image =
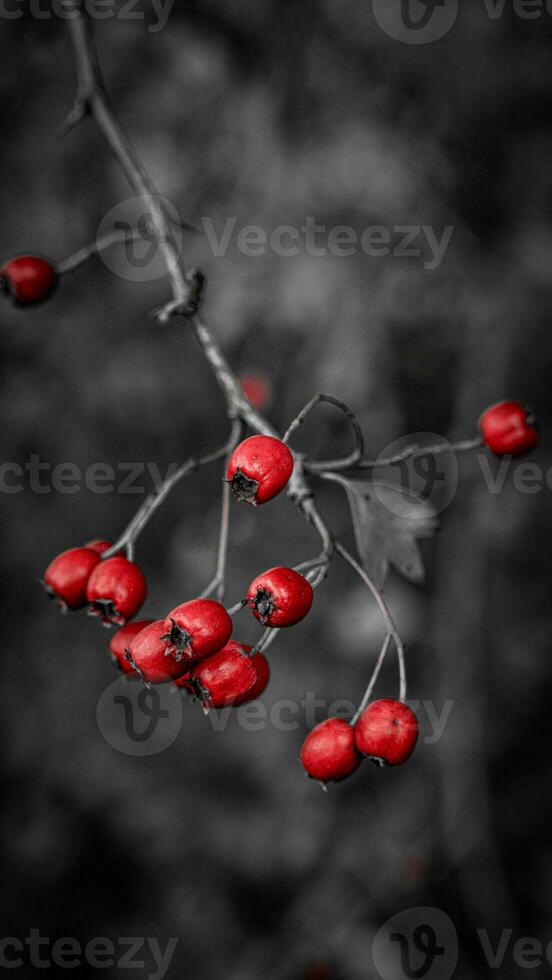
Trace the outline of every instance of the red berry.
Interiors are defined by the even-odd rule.
[[[146,598],[147,586],[145,578],[140,568],[134,563],[123,557],[117,556],[99,562],[90,577],[87,589],[87,597],[90,615],[100,615],[105,625],[109,624],[122,625],[136,614]]]
[[[44,576],[44,585],[50,597],[57,600],[58,605],[64,610],[69,609],[78,609],[84,607],[87,601],[87,585],[92,572],[101,559],[98,553],[87,547],[69,549],[55,558],[48,567]]]
[[[136,669],[142,680],[148,684],[155,684],[164,683],[178,678],[188,669],[183,662],[177,662],[174,657],[167,655],[167,645],[162,635],[164,624],[163,620],[158,620],[151,623],[144,628],[132,639],[129,649],[129,661],[132,668]]]
[[[419,728],[416,716],[405,703],[391,699],[382,699],[371,703],[363,712],[355,727],[355,738],[358,751],[380,765],[400,765],[408,759],[414,750],[418,738]]]
[[[238,703],[250,702],[257,699],[263,693],[267,686],[270,678],[270,669],[268,661],[262,652],[257,652],[252,656],[251,661],[255,667],[256,675],[256,681],[253,687]],[[244,650],[249,653],[251,648],[242,644]]]
[[[246,439],[235,449],[230,458],[226,477],[231,483],[232,489],[237,499],[246,501],[255,505],[265,503],[280,493],[287,483],[292,473],[294,464],[293,457],[287,446],[279,440],[269,436],[256,435]]]
[[[535,428],[536,420],[533,414],[528,412],[518,401],[504,401],[491,407],[482,415],[479,423],[485,442],[489,449],[497,455],[520,455],[534,448],[538,442],[538,434]]]
[[[220,708],[238,703],[248,697],[257,682],[257,672],[252,659],[238,642],[230,642],[222,650],[203,660],[192,670],[191,677],[192,686],[205,707]]]
[[[242,390],[248,399],[255,408],[260,409],[266,408],[270,403],[272,395],[270,381],[261,374],[250,373],[242,375],[239,379]]]
[[[113,660],[119,667],[122,672],[126,674],[135,674],[135,671],[126,655],[132,641],[135,636],[154,621],[150,619],[144,619],[130,622],[116,631],[111,638],[109,645],[109,651]]]
[[[233,625],[231,618],[222,604],[212,599],[195,599],[180,605],[171,611],[164,621],[164,638],[169,651],[180,661],[183,657],[189,662],[199,660],[212,655],[222,649],[231,636]]]
[[[86,543],[85,547],[89,548],[95,551],[99,554],[103,554],[103,553],[111,548],[113,544],[111,541],[101,539],[97,539]]]
[[[275,567],[261,574],[250,584],[248,592],[248,602],[253,613],[260,622],[269,627],[285,627],[294,625],[305,617],[311,608],[314,593],[310,582],[303,576],[291,568]]]
[[[347,777],[355,771],[360,763],[361,758],[355,746],[354,728],[347,721],[337,718],[330,718],[315,727],[309,734],[303,744],[301,752],[301,763],[310,777],[323,782],[332,781],[338,781]]]
[[[16,305],[29,305],[45,299],[51,294],[57,282],[57,273],[52,263],[45,259],[35,256],[22,256],[9,260],[0,270],[0,286],[6,294],[10,295]]]

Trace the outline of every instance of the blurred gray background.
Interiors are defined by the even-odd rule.
[[[116,676],[104,653],[108,635],[82,613],[61,618],[36,584],[54,554],[91,538],[118,535],[144,494],[38,491],[2,492],[3,700],[3,936],[75,937],[83,946],[94,937],[180,937],[168,975],[209,980],[360,980],[377,977],[371,955],[373,938],[388,918],[405,909],[432,905],[452,918],[460,939],[460,980],[492,975],[476,931],[485,928],[496,947],[505,928],[547,943],[552,940],[550,575],[552,466],[546,432],[550,412],[551,108],[550,14],[524,21],[507,4],[502,18],[490,19],[482,2],[461,10],[451,31],[435,43],[413,45],[393,40],[375,20],[370,2],[192,0],[174,6],[160,31],[149,3],[136,6],[146,19],[113,18],[96,24],[102,64],[113,99],[161,193],[200,229],[208,218],[220,235],[228,218],[267,229],[315,218],[319,225],[382,226],[395,242],[401,226],[455,228],[440,267],[427,269],[427,256],[315,256],[243,255],[233,240],[225,256],[215,256],[205,235],[185,234],[182,248],[208,276],[207,313],[239,374],[261,376],[270,388],[269,418],[282,430],[315,390],[331,391],[354,405],[373,455],[404,434],[424,432],[469,439],[485,406],[506,396],[536,405],[543,424],[543,444],[531,458],[542,478],[535,492],[523,492],[513,466],[495,494],[483,474],[499,472],[497,461],[459,458],[459,485],[437,538],[424,544],[428,581],[418,588],[391,576],[386,592],[408,647],[409,695],[451,715],[437,742],[426,710],[419,711],[424,737],[407,767],[379,772],[366,762],[352,779],[325,794],[304,776],[296,758],[308,726],[302,709],[288,732],[270,723],[257,732],[244,732],[235,716],[218,732],[195,704],[184,703],[182,731],[165,752],[140,758],[120,752],[101,736],[96,718],[97,701]],[[3,461],[25,465],[35,453],[52,468],[59,464],[153,462],[161,468],[219,444],[228,430],[221,395],[183,323],[159,327],[147,315],[169,297],[167,279],[129,278],[97,259],[71,277],[44,307],[23,311],[1,306]],[[111,209],[125,216],[129,188],[91,120],[62,140],[58,133],[76,88],[67,24],[22,5],[21,19],[3,19],[0,34],[2,143],[2,261],[23,250],[60,258],[92,239]],[[326,703],[360,698],[383,634],[375,607],[347,569],[335,563],[307,621],[281,636],[271,652],[272,681],[262,701],[301,700],[309,690]],[[221,472],[212,467],[177,488],[139,541],[137,556],[152,586],[144,614],[158,616],[203,589],[214,568]],[[313,556],[319,543],[285,498],[264,509],[232,508],[229,600],[236,601],[259,570]],[[321,409],[297,438],[297,446],[320,457],[342,452],[349,432],[332,410]],[[320,487],[319,504],[333,528],[353,545],[349,513],[339,487]],[[391,657],[377,692],[397,696],[396,666]],[[499,976],[520,977],[509,946]],[[238,639],[252,640],[256,631],[243,613]],[[78,976],[98,976],[98,970],[83,964]]]

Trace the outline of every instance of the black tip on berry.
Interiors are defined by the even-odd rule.
[[[256,496],[260,484],[257,481],[246,476],[242,471],[238,469],[230,482],[232,492],[238,501],[244,501],[255,506],[257,505]]]
[[[161,640],[165,640],[176,650],[176,654],[168,647],[165,651],[165,656],[171,655],[175,656],[176,661],[179,662],[182,658],[184,653],[191,657],[192,652],[191,648],[192,636],[182,628],[172,619],[172,625],[169,632],[161,636]]]
[[[256,593],[252,603],[255,611],[257,613],[262,624],[266,625],[269,619],[275,611],[276,607],[273,600],[272,594],[267,590],[263,588],[259,588]]]
[[[381,757],[371,756],[369,758],[372,763],[379,768],[386,768],[387,764],[386,760]]]
[[[88,616],[100,616],[102,620],[102,625],[109,629],[112,625],[122,626],[125,624],[125,620],[115,606],[112,600],[104,599],[98,599],[89,604],[88,610]]]

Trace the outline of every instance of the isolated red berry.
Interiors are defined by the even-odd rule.
[[[191,683],[197,695],[205,707],[220,708],[238,703],[246,698],[257,682],[257,673],[252,659],[238,643],[230,642],[221,650],[197,664],[191,672]]]
[[[96,551],[86,547],[80,547],[68,550],[57,556],[47,568],[44,577],[44,586],[50,597],[55,600],[62,610],[83,608],[87,602],[87,587],[89,579],[94,569],[100,561],[100,557]]]
[[[145,578],[138,565],[121,556],[116,556],[99,562],[89,579],[87,589],[87,598],[90,614],[100,616],[105,624],[123,625],[138,612],[147,595],[147,586]]]
[[[241,375],[239,379],[242,390],[248,399],[255,408],[260,409],[266,408],[270,403],[272,395],[272,390],[270,382],[265,376],[258,373],[249,373]]]
[[[180,677],[188,669],[183,661],[177,662],[174,657],[167,655],[167,645],[162,636],[164,624],[163,620],[157,620],[144,627],[131,641],[129,649],[129,658],[130,666],[137,671],[143,681],[148,684],[159,684],[174,680]]]
[[[248,590],[248,602],[255,617],[264,625],[270,627],[285,627],[294,625],[305,617],[311,608],[314,593],[310,582],[293,568],[275,567],[264,572],[252,581]]]
[[[337,718],[330,718],[315,727],[309,734],[303,744],[301,752],[301,762],[308,775],[312,778],[323,782],[338,781],[347,777],[355,771],[360,763],[361,757],[355,746],[354,728],[347,721]]]
[[[180,605],[171,611],[164,621],[164,635],[165,645],[173,656],[178,660],[196,661],[212,655],[222,649],[231,636],[233,625],[231,618],[222,604],[212,599],[195,599]]]
[[[536,422],[536,417],[517,401],[504,401],[491,407],[482,415],[479,423],[485,443],[491,451],[498,455],[519,455],[529,451],[538,444],[538,434],[535,428]]]
[[[16,305],[29,305],[45,299],[51,294],[57,282],[57,273],[52,263],[45,259],[37,256],[19,256],[8,261],[0,270],[0,286],[5,293],[11,297]]]
[[[416,716],[408,706],[402,702],[391,699],[382,699],[371,703],[364,711],[355,726],[355,740],[358,751],[380,765],[400,765],[408,759],[414,750],[419,734],[419,726]]]
[[[97,539],[86,543],[85,547],[89,548],[95,551],[99,554],[102,554],[113,546],[113,542],[106,540],[101,539]]]
[[[227,471],[227,478],[237,499],[246,501],[255,505],[265,503],[280,493],[287,483],[292,473],[294,464],[293,457],[289,449],[281,440],[268,436],[257,435],[244,440],[234,451],[230,458]]]
[[[142,619],[133,621],[120,628],[112,635],[109,645],[109,651],[113,661],[117,664],[122,672],[126,674],[137,674],[126,655],[135,636],[154,621],[150,619]]]

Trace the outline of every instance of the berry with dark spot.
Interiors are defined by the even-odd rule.
[[[230,457],[227,472],[227,478],[237,499],[256,505],[267,502],[281,492],[289,481],[294,465],[293,457],[287,445],[278,439],[268,436],[257,435],[249,438],[240,443]]]
[[[147,593],[147,584],[144,576],[138,565],[121,556],[116,556],[99,562],[88,581],[87,594],[90,615],[101,616],[104,625],[123,625],[135,616],[145,600]]]
[[[195,599],[179,605],[169,613],[164,622],[163,638],[168,651],[178,660],[196,661],[212,655],[223,648],[231,636],[233,625],[232,619],[222,604],[212,599]]]
[[[162,635],[164,624],[163,620],[157,620],[144,627],[132,640],[127,654],[131,668],[135,670],[146,684],[159,684],[175,680],[183,675],[187,669],[183,661],[176,662],[175,658],[167,655],[167,645]]]
[[[391,699],[381,699],[371,703],[363,712],[355,726],[355,742],[359,752],[381,766],[387,765],[394,766],[404,763],[411,755],[415,748],[419,733],[419,726],[416,716],[405,703]]]
[[[255,617],[265,626],[278,628],[291,626],[297,623],[307,615],[312,605],[314,593],[310,582],[303,576],[292,568],[276,567],[266,571],[253,580],[248,589],[248,602]]]

